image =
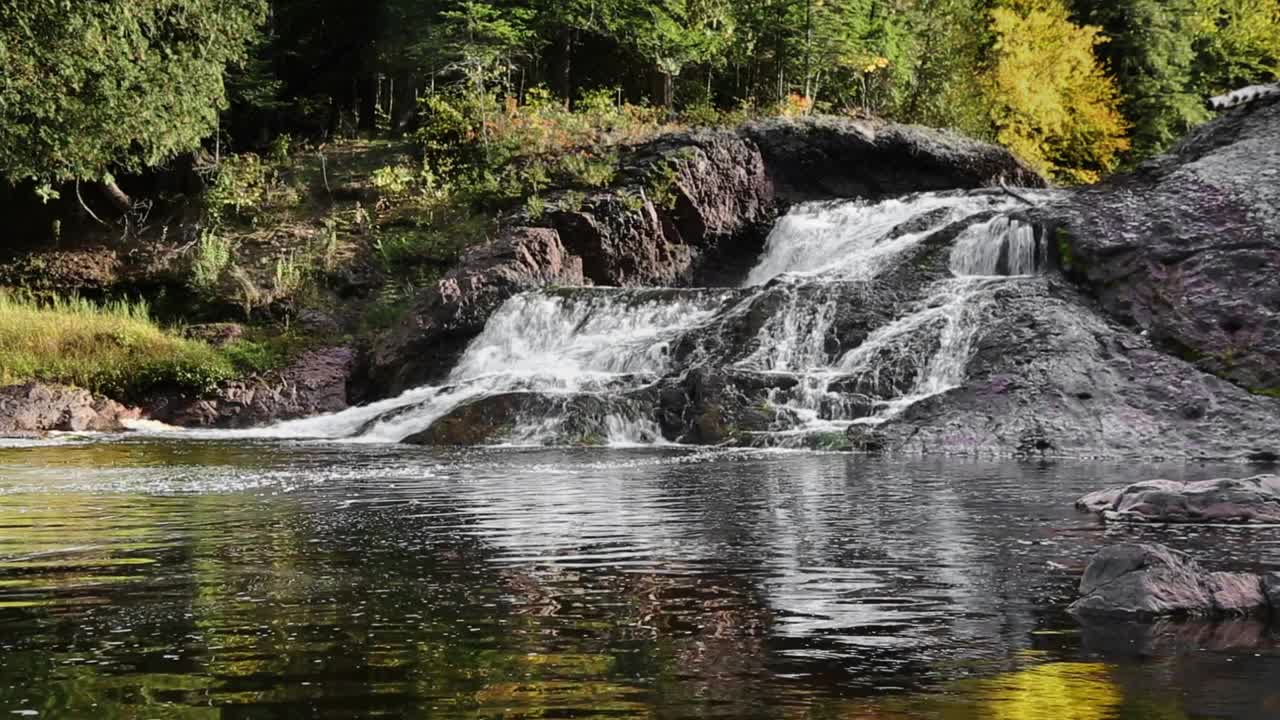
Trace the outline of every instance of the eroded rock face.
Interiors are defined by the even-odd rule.
[[[963,385],[918,403],[876,431],[886,451],[919,454],[1009,455],[1060,457],[1112,457],[1134,455],[1156,458],[1212,458],[1242,461],[1270,459],[1280,452],[1280,401],[1258,396],[1156,349],[1150,339],[1100,316],[1074,288],[1049,276],[1007,282],[992,291],[985,305]]]
[[[521,291],[552,284],[585,285],[581,258],[568,254],[554,230],[542,228],[517,228],[495,242],[468,251],[457,268],[447,274],[416,302],[405,323],[379,342],[370,355],[369,379],[373,395],[393,395],[409,388],[443,378],[471,339],[481,331],[489,317],[503,302]]]
[[[1272,579],[1241,573],[1207,572],[1187,555],[1158,544],[1122,544],[1105,548],[1094,556],[1082,577],[1079,588],[1082,597],[1071,606],[1071,611],[1080,615],[1150,617],[1173,615],[1184,616],[1203,616],[1241,615],[1273,612],[1267,594],[1275,592]]]
[[[1187,483],[1165,480],[1153,480],[1089,494],[1076,502],[1077,508],[1102,514],[1107,520],[1164,523],[1280,523],[1280,477],[1273,475],[1260,475],[1242,479],[1219,479]]]
[[[341,411],[349,406],[348,384],[356,368],[356,352],[348,347],[333,347],[304,352],[284,370],[226,384],[211,398],[191,399],[179,397],[161,398],[149,408],[148,415],[155,420],[182,427],[239,428],[264,425],[286,420]]]
[[[1280,274],[1274,271],[1280,264],[1280,101],[1266,100],[1235,111],[1194,131],[1175,151],[1143,166],[1136,173],[1072,193],[1037,214],[1056,228],[1070,271],[1111,317],[1146,332],[1155,346],[1254,392],[1275,395],[1280,391]]]
[[[125,430],[123,422],[139,418],[141,412],[79,388],[35,382],[0,388],[0,435],[21,435],[60,431],[85,432],[117,432]]]

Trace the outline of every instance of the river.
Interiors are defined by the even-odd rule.
[[[390,445],[287,441],[122,438],[31,443],[0,448],[0,715],[81,718],[271,718],[426,717],[439,718],[1011,718],[1094,719],[1263,718],[1280,716],[1280,657],[1275,632],[1254,624],[1083,627],[1064,611],[1087,556],[1102,544],[1128,539],[1155,540],[1195,552],[1208,565],[1257,570],[1280,568],[1280,544],[1272,531],[1216,528],[1109,528],[1071,509],[1075,496],[1098,487],[1158,476],[1195,479],[1242,472],[1238,467],[894,460],[820,452],[651,448],[433,450]]]

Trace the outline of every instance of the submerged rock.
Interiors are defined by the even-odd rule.
[[[33,382],[0,388],[0,436],[16,436],[58,431],[85,432],[119,432],[125,429],[124,422],[140,418],[141,412],[79,388]]]
[[[1123,487],[1100,491],[1082,497],[1076,504],[1078,509],[1101,514],[1109,520],[1160,523],[1280,523],[1280,477],[1273,475],[1259,475],[1242,479],[1219,479],[1195,482],[1181,482],[1165,480],[1151,480]]]
[[[507,392],[475,398],[461,404],[432,422],[427,428],[404,439],[407,444],[442,446],[473,446],[508,442],[520,444],[531,441],[557,445],[603,445],[611,441],[615,430],[632,429],[639,437],[626,439],[654,441],[659,440],[655,424],[636,408],[653,403],[637,404],[632,397],[622,396],[608,397],[592,393],[547,394],[531,392]]]
[[[1156,544],[1122,544],[1105,548],[1094,556],[1088,565],[1078,588],[1082,596],[1069,609],[1079,615],[1152,617],[1169,615],[1198,616],[1246,615],[1256,613],[1280,612],[1280,607],[1273,608],[1268,597],[1276,593],[1276,578],[1243,573],[1208,572],[1184,553]]]

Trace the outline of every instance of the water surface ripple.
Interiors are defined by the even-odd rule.
[[[442,451],[304,443],[122,442],[0,448],[0,715],[54,717],[303,718],[307,717],[576,718],[1160,718],[1280,716],[1280,658],[1271,629],[1257,625],[1082,628],[1064,612],[1083,562],[1100,544],[1131,538],[1157,540],[1194,551],[1209,564],[1255,570],[1280,568],[1280,540],[1271,531],[1215,529],[1107,529],[1070,509],[1074,497],[1096,487],[1147,477],[1201,478],[1241,472],[1239,468],[990,463],[949,460],[890,461],[834,454],[664,449]]]

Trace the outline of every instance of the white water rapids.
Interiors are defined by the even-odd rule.
[[[1033,228],[998,214],[1010,210],[1013,200],[997,193],[922,195],[876,203],[850,202],[800,205],[778,221],[742,290],[703,291],[590,288],[525,293],[512,298],[493,315],[482,334],[472,341],[445,383],[410,390],[398,397],[336,413],[251,430],[202,433],[225,437],[324,439],[366,442],[396,442],[424,430],[456,409],[483,398],[514,392],[564,398],[587,395],[612,398],[653,387],[662,378],[689,368],[672,367],[671,347],[681,336],[698,336],[722,313],[740,312],[765,293],[785,293],[785,302],[762,324],[751,350],[732,364],[738,371],[794,376],[799,382],[788,392],[772,391],[768,400],[797,420],[790,433],[814,432],[883,421],[917,401],[960,385],[991,288],[1012,276],[1034,274],[1043,257]],[[980,213],[998,213],[963,230],[955,239],[949,264],[954,277],[933,283],[924,299],[871,333],[856,348],[831,348],[828,339],[847,295],[834,291],[856,282],[868,285],[897,266],[896,260],[943,227]],[[604,418],[602,440],[612,445],[662,442],[653,409],[627,407]],[[521,418],[504,438],[517,445],[557,442],[563,418],[545,415]],[[872,412],[847,410],[849,393],[832,389],[836,383],[879,395]]]

